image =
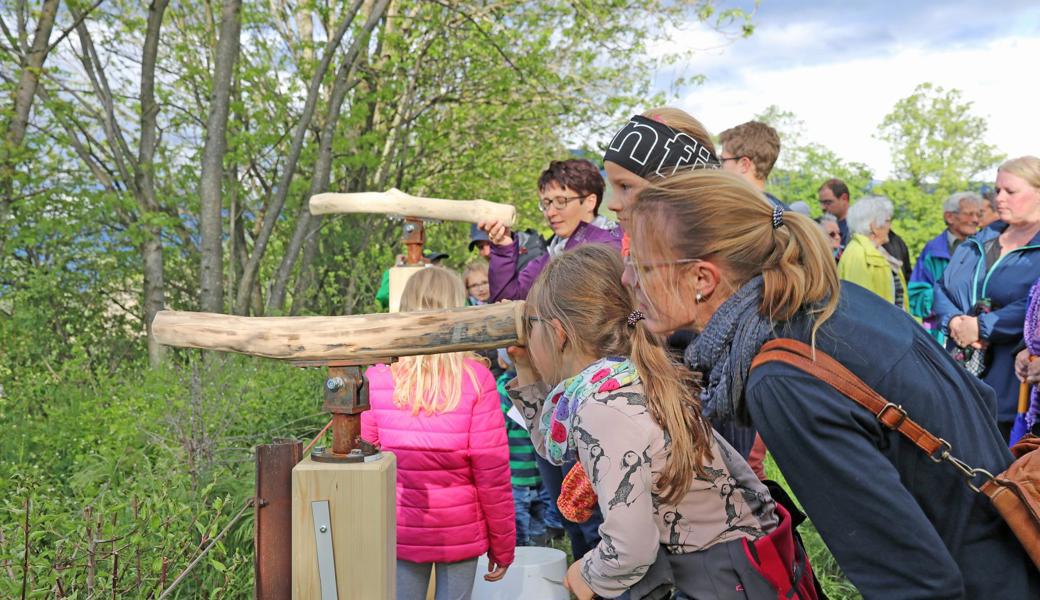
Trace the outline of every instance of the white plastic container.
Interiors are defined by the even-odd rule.
[[[487,582],[482,578],[487,573],[488,563],[486,555],[479,558],[472,596],[474,600],[515,600],[526,599],[549,600],[569,600],[570,596],[563,585],[567,567],[566,555],[563,551],[552,548],[524,546],[516,547],[515,559],[502,580],[495,582]]]

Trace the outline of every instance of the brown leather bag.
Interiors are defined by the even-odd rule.
[[[1002,474],[994,475],[983,469],[971,467],[953,455],[950,443],[934,435],[912,420],[901,406],[888,401],[832,357],[795,339],[775,339],[764,344],[752,364],[752,369],[768,362],[782,362],[795,367],[825,382],[869,411],[885,426],[905,436],[937,463],[947,462],[959,471],[971,489],[987,496],[1012,530],[1036,566],[1040,568],[1040,438],[1029,435],[1018,442],[1011,450],[1016,459]]]

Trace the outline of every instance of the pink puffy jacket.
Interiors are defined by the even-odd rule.
[[[410,408],[397,408],[393,402],[394,383],[389,366],[377,364],[366,371],[371,409],[362,414],[362,437],[395,454],[397,459],[397,557],[411,562],[452,562],[474,558],[487,552],[492,562],[505,566],[514,562],[515,518],[510,475],[508,442],[496,384],[491,372],[481,363],[466,358],[465,364],[475,373],[480,389],[474,390],[470,377],[463,375],[461,401],[453,411],[431,415],[421,413],[412,416]]]

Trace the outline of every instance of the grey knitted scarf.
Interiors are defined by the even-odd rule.
[[[773,323],[759,314],[763,290],[763,280],[760,275],[745,284],[719,307],[703,331],[684,351],[684,362],[693,370],[707,375],[701,397],[703,414],[713,420],[724,422],[735,419],[741,425],[750,425],[750,419],[744,404],[744,388],[753,358],[773,330]]]

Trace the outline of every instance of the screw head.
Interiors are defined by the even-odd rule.
[[[325,447],[321,446],[315,446],[312,450],[312,454],[324,454],[325,452]]]
[[[321,525],[318,530],[322,533],[326,533],[328,529],[329,528],[325,525]]]
[[[336,391],[342,388],[344,384],[344,380],[340,377],[333,377],[326,380],[326,388],[330,391]]]

